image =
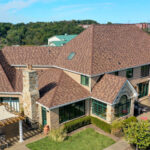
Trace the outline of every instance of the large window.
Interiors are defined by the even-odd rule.
[[[133,76],[133,68],[129,69],[127,69],[126,72],[126,77],[128,78],[132,78]]]
[[[96,115],[97,116],[102,117],[100,118],[106,119],[106,114],[107,104],[100,102],[101,101],[92,100],[92,113]]]
[[[59,122],[61,123],[75,118],[79,117],[83,115],[85,115],[85,101],[81,101],[76,103],[75,103],[62,107],[59,108]]]
[[[14,110],[18,112],[19,112],[19,99],[18,98],[8,97],[0,97],[0,103],[6,103]]]
[[[84,85],[89,86],[89,77],[81,75],[81,84]]]
[[[130,112],[130,108],[131,102],[130,98],[129,100],[126,95],[125,95],[121,97],[119,103],[115,105],[115,117],[121,117],[129,114]]]
[[[146,66],[142,66],[141,69],[141,76],[144,77],[149,76],[149,65],[144,65]]]
[[[148,82],[146,82],[138,84],[139,92],[139,98],[143,97],[148,95]]]

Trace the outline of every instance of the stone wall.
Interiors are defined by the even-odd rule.
[[[23,106],[25,115],[34,122],[34,121],[38,121],[39,120],[38,117],[38,104],[37,106],[36,101],[39,97],[38,84],[38,76],[36,71],[27,69],[25,70],[23,70],[23,103],[24,101]]]
[[[51,129],[58,128],[60,124],[59,123],[59,108],[54,108],[56,109],[52,109],[50,112],[50,127]]]

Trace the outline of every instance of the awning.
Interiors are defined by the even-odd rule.
[[[1,104],[0,105],[0,127],[1,127],[17,122],[19,122],[19,120],[24,120],[24,117],[22,116],[18,113],[10,112],[6,110],[5,105]]]

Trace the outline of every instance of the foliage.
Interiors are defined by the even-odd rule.
[[[100,150],[104,149],[109,146],[115,143],[112,139],[106,136],[100,134],[95,131],[94,130],[94,129],[89,128],[77,133],[73,134],[73,135],[68,137],[65,141],[61,142],[55,142],[51,140],[47,137],[33,143],[28,144],[27,147],[32,150]]]
[[[125,136],[127,140],[128,141],[130,142],[128,143],[135,144],[136,144],[138,148],[146,149],[146,148],[150,146],[150,123],[147,121],[140,121],[138,122],[130,122],[128,125],[128,127],[125,127],[124,130]]]
[[[125,129],[128,125],[129,124],[132,122],[137,122],[137,118],[133,116],[132,116],[128,118],[123,120],[116,120],[112,122],[112,124],[111,133],[119,137],[124,135],[123,130],[124,127]]]
[[[130,124],[132,122],[138,122],[137,118],[134,116],[132,116],[124,120],[122,120],[123,128],[128,126],[128,124]]]
[[[119,137],[123,136],[123,127],[122,120],[116,120],[112,122],[112,124],[111,133],[116,136]]]
[[[33,23],[31,22],[27,24],[21,23],[17,24],[5,23],[0,23],[0,47],[4,46],[5,45],[40,45],[47,44],[47,42],[48,38],[53,36],[56,35],[61,35],[66,33],[69,34],[77,34],[81,33],[84,29],[80,26],[78,25],[83,24],[97,24],[97,22],[92,20],[71,20],[73,21],[68,21],[50,22],[39,22]]]
[[[65,128],[68,133],[73,131],[79,128],[92,123],[93,124],[100,128],[106,132],[111,133],[111,125],[101,120],[91,116],[88,116],[81,118],[68,122],[64,124]]]
[[[65,128],[68,133],[73,131],[79,128],[89,124],[91,123],[91,117],[90,116],[86,116],[86,117],[81,118],[68,122],[64,124]]]
[[[59,127],[61,128],[51,130],[51,132],[49,134],[50,139],[56,142],[61,142],[65,140],[67,136],[66,129],[65,131],[64,126]]]
[[[94,117],[91,117],[91,123],[95,125],[100,128],[106,132],[111,133],[111,125],[105,122]]]

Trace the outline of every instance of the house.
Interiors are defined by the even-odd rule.
[[[92,25],[64,46],[60,47],[18,46],[20,47],[5,47],[0,53],[0,99],[2,103],[7,103],[18,111],[22,109],[30,122],[37,122],[43,125],[48,124],[51,129],[56,128],[68,121],[84,116],[89,115],[96,117],[108,123],[112,123],[113,120],[120,118],[125,118],[134,115],[134,104],[135,100],[142,101],[148,99],[150,91],[149,84],[150,78],[150,38],[148,34],[139,29],[136,25],[120,24],[114,25]]]
[[[139,23],[135,25],[137,25],[137,27],[139,27],[140,29],[147,30],[149,33],[150,31],[150,23]]]
[[[78,35],[73,34],[75,35],[70,35],[66,34],[64,35],[57,35],[52,37],[48,39],[48,45],[51,46],[57,46],[57,47],[65,45],[67,43],[77,36]]]

